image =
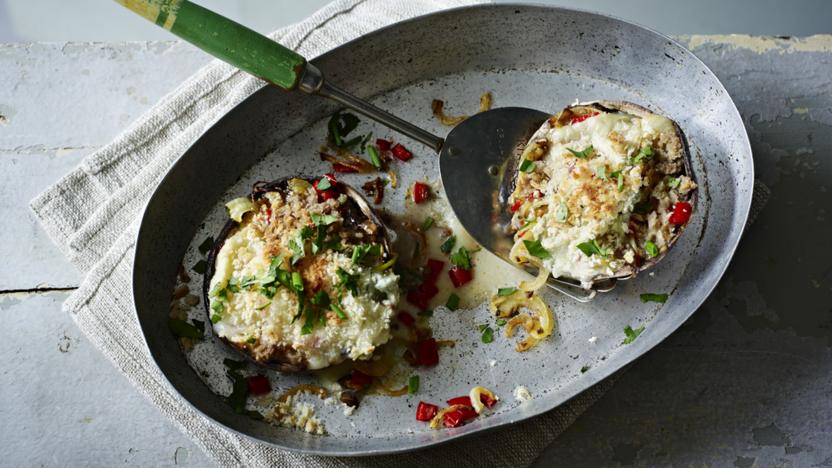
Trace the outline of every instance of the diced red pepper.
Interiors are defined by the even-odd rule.
[[[433,366],[439,363],[438,346],[434,338],[427,338],[416,343],[416,364],[423,366]]]
[[[400,144],[396,144],[390,149],[394,157],[402,161],[407,161],[413,157],[413,154],[403,146]]]
[[[419,204],[425,201],[429,198],[430,194],[430,189],[428,185],[424,183],[420,182],[415,182],[412,189],[412,198],[415,203]]]
[[[672,224],[677,225],[685,224],[690,218],[692,213],[692,207],[689,203],[685,202],[677,202],[674,206],[671,214],[668,221]]]
[[[570,119],[570,124],[573,124],[581,122],[595,116],[599,115],[599,112],[593,112],[591,113],[582,115],[572,116]]]
[[[379,138],[375,141],[376,145],[380,151],[389,151],[391,148],[392,142],[388,140]]]
[[[454,405],[459,405],[472,406],[471,401],[469,396],[461,396],[453,398],[452,398],[446,401],[449,406]]]
[[[460,426],[464,422],[477,417],[477,413],[472,408],[468,407],[469,408],[462,408],[448,412],[443,415],[443,424],[447,427],[452,428]]]
[[[337,181],[334,176],[329,175],[331,174],[326,174],[325,176],[329,181],[332,187],[325,190],[319,190],[318,186],[320,182],[320,179],[313,182],[313,186],[317,193],[319,201],[323,201],[335,198],[337,198],[338,194],[335,188]]]
[[[488,395],[484,394],[480,394],[480,399],[483,404],[489,409],[493,407],[497,402],[497,398],[491,399]]]
[[[271,387],[270,382],[266,376],[260,375],[246,377],[246,381],[249,394],[254,395],[259,395],[271,392]]]
[[[420,401],[417,407],[416,412],[416,420],[425,422],[430,421],[434,418],[438,411],[438,406]]]
[[[444,262],[440,260],[434,259],[428,259],[425,270],[424,280],[435,283],[438,279],[441,272],[444,267]]]
[[[452,283],[453,283],[454,287],[458,288],[468,283],[473,279],[473,275],[471,270],[468,270],[455,266],[450,269],[448,273]]]
[[[373,378],[357,370],[353,370],[351,374],[350,381],[353,387],[363,388],[368,386],[373,382]]]
[[[403,324],[407,326],[412,326],[415,321],[415,318],[409,313],[405,311],[400,311],[397,315],[397,319]]]
[[[527,200],[530,201],[537,199],[544,197],[543,196],[542,192],[539,190],[535,190],[527,196]]]
[[[354,173],[358,172],[357,170],[349,166],[338,163],[333,163],[332,165],[333,171],[340,173]]]
[[[511,212],[517,212],[520,208],[522,205],[523,201],[522,199],[518,199],[514,201],[510,208]]]

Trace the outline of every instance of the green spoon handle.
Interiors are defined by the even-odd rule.
[[[187,0],[115,0],[120,4],[216,57],[245,71],[287,90],[297,87],[306,67],[306,60],[297,53],[250,29]]]

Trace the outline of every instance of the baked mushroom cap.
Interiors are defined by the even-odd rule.
[[[232,218],[223,228],[209,257],[203,292],[207,310],[215,335],[256,363],[285,372],[319,369],[349,359],[357,360],[369,357],[375,349],[390,338],[389,323],[399,297],[398,278],[392,271],[393,260],[387,229],[360,194],[350,187],[330,179],[289,178],[269,183],[257,183],[249,197],[234,200],[227,205]]]

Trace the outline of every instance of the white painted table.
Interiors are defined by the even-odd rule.
[[[712,36],[682,38],[721,78],[740,108],[751,136],[759,178],[772,189],[771,199],[745,238],[722,284],[704,306],[683,328],[633,366],[610,393],[584,415],[539,458],[538,465],[708,465],[713,466],[832,465],[832,247],[832,56],[832,37],[820,36],[801,40]],[[28,211],[27,201],[112,137],[209,59],[203,53],[178,42],[0,45],[0,260],[0,354],[5,358],[0,383],[0,447],[4,448],[2,466],[142,465],[206,465],[207,458],[168,422],[90,345],[59,306],[81,277],[54,248]]]

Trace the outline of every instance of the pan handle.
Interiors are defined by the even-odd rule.
[[[438,153],[445,140],[366,102],[324,81],[323,74],[315,67],[308,63],[304,57],[274,41],[246,27],[187,0],[115,0],[116,2],[216,57],[251,74],[286,90],[298,89],[309,94],[317,94],[331,99],[386,126],[402,133],[430,147]]]

